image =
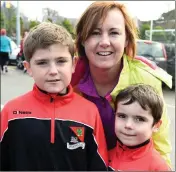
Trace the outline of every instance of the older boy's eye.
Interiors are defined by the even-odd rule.
[[[37,62],[37,65],[44,65],[48,63],[45,61],[40,61],[42,62]]]
[[[57,63],[64,63],[68,61],[65,60],[58,60]]]

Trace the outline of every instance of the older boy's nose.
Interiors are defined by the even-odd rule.
[[[51,64],[50,67],[49,71],[50,73],[50,74],[54,75],[58,73],[58,70],[56,65],[55,64]]]

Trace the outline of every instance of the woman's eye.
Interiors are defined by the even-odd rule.
[[[92,32],[92,35],[100,35],[100,32],[96,31]]]
[[[119,33],[117,32],[112,32],[109,34],[114,35],[119,35]]]

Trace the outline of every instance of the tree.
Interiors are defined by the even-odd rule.
[[[67,29],[67,31],[72,35],[73,39],[75,35],[74,29],[72,25],[69,20],[65,18],[61,23],[61,25]]]
[[[57,19],[58,21],[59,16],[58,12],[54,10],[49,8],[44,8],[46,9],[43,9],[44,14],[45,12],[43,19],[44,21],[48,21],[51,22],[56,23]]]
[[[0,23],[1,28],[5,28],[5,16],[2,11],[1,9]]]
[[[31,20],[29,22],[29,27],[30,29],[38,25],[39,24],[41,23],[39,21]]]
[[[16,29],[16,9],[15,7],[11,5],[11,7],[9,8],[2,8],[1,11],[1,13],[2,11],[5,17],[4,16],[5,21],[4,19],[4,25],[7,31],[8,36],[9,35],[13,35],[12,34]]]
[[[148,30],[150,30],[150,25],[148,24],[142,24],[141,28],[140,26],[139,35],[140,39],[146,39],[145,31]]]
[[[153,29],[156,30],[162,30],[158,32],[154,32],[152,35],[152,40],[161,42],[165,42],[167,38],[166,37],[164,30],[161,26],[157,26]]]

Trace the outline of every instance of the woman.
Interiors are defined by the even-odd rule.
[[[7,66],[6,66],[9,59],[9,55],[12,51],[11,43],[10,42],[10,38],[6,36],[6,31],[5,29],[1,29],[0,42],[1,40],[0,49],[0,58],[1,64],[0,62],[1,66],[2,73],[4,70],[4,66],[5,68],[5,72],[8,72]]]
[[[76,30],[77,37],[76,38],[76,46],[78,51],[79,59],[76,68],[75,74],[73,75],[72,84],[77,92],[89,100],[96,104],[99,110],[104,127],[107,143],[109,149],[115,147],[116,141],[116,137],[114,131],[114,112],[113,103],[114,99],[121,89],[123,89],[128,86],[137,83],[146,83],[156,88],[161,95],[162,93],[162,81],[166,83],[170,88],[172,84],[171,76],[145,59],[139,57],[135,57],[136,53],[136,45],[137,31],[133,22],[133,21],[126,11],[125,6],[116,2],[108,1],[110,2],[98,2],[98,1],[91,4],[83,14],[78,22]],[[166,108],[164,108],[164,112],[162,118],[163,122],[159,131],[153,136],[155,147],[167,161],[170,165],[170,160],[169,155],[171,148],[168,137],[168,117],[166,114]]]

